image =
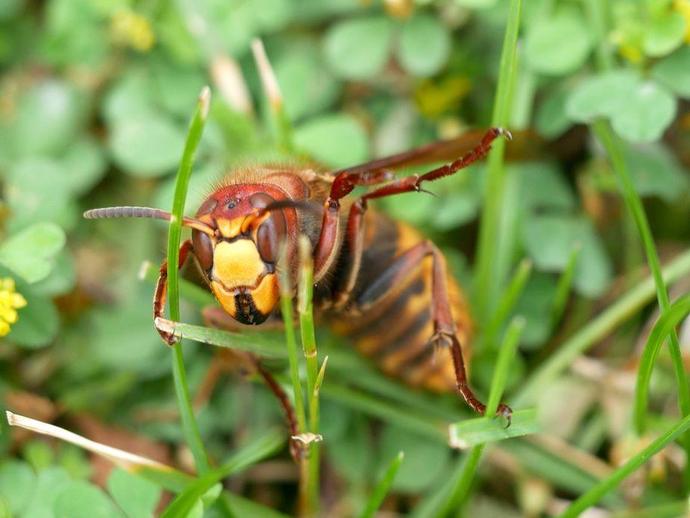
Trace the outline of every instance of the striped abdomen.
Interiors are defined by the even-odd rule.
[[[379,213],[372,211],[366,214],[365,238],[361,269],[347,309],[331,314],[331,325],[337,333],[350,337],[356,347],[366,356],[370,357],[385,373],[398,378],[408,384],[438,391],[454,390],[455,375],[449,350],[435,348],[428,343],[434,332],[431,315],[432,299],[432,257],[427,257],[414,267],[405,278],[395,283],[388,281],[386,273],[402,253],[425,239],[407,224],[393,221]],[[447,280],[452,312],[457,328],[457,333],[467,364],[470,354],[469,342],[472,333],[469,309],[455,280],[450,275]]]

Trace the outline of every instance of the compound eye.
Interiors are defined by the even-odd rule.
[[[284,217],[281,212],[273,212],[258,228],[256,240],[257,248],[262,259],[268,263],[273,263],[277,262],[279,244],[285,239],[286,233],[286,226]]]
[[[250,196],[249,201],[253,208],[263,208],[274,202],[276,200],[266,193],[260,192],[254,194]]]
[[[192,238],[194,253],[201,267],[205,272],[209,272],[213,265],[213,245],[209,236],[201,231],[193,230],[192,233]]]
[[[213,212],[217,205],[217,200],[213,198],[208,198],[200,207],[197,213],[197,217]]]

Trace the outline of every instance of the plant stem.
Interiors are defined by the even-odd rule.
[[[205,86],[200,95],[196,111],[190,124],[181,161],[178,169],[168,236],[167,261],[168,267],[168,296],[170,320],[180,321],[178,272],[179,264],[179,252],[182,222],[187,191],[195,154],[202,135],[210,104],[210,90]],[[190,393],[187,381],[181,341],[173,345],[173,359],[172,363],[174,383],[183,429],[187,443],[193,455],[197,469],[202,474],[209,471],[209,463],[191,403]]]
[[[302,345],[306,363],[307,381],[307,399],[309,406],[309,431],[315,435],[319,434],[319,404],[318,391],[320,383],[318,379],[323,377],[323,372],[320,377],[313,316],[313,269],[310,243],[305,235],[301,235],[299,239],[299,252],[300,270],[298,292],[298,310]],[[309,446],[310,466],[307,483],[307,493],[312,511],[316,514],[318,510],[320,453],[319,441],[313,441]]]
[[[669,443],[690,429],[690,416],[687,416],[679,422],[616,470],[609,476],[597,484],[576,500],[560,516],[560,518],[573,518],[578,516],[588,508],[596,504],[602,497],[615,488],[628,476],[638,469],[654,455],[660,451]]]
[[[670,305],[670,300],[662,274],[658,255],[641,199],[635,190],[632,180],[624,159],[621,144],[615,136],[607,121],[599,120],[592,127],[594,132],[606,150],[618,178],[624,200],[635,222],[646,253],[648,264],[654,281],[659,307],[662,315],[667,311]],[[683,416],[690,416],[690,389],[682,358],[678,336],[674,328],[669,335],[669,348],[678,387],[678,396],[680,411]],[[686,492],[690,489],[690,435],[683,437],[682,441],[686,456],[684,475],[684,485]],[[644,430],[638,429],[639,434]],[[643,423],[644,418],[638,422]]]
[[[298,431],[301,435],[307,431],[304,397],[300,378],[296,336],[294,328],[294,317],[292,301],[293,293],[290,277],[290,270],[287,264],[286,246],[282,246],[279,262],[279,268],[281,303],[281,311],[285,327],[285,336],[288,356],[290,379],[293,389],[293,396],[298,427]],[[299,468],[300,472],[298,508],[300,515],[311,516],[311,500],[309,494],[309,482],[310,476],[309,455],[305,454],[299,460]]]
[[[496,142],[488,158],[488,176],[486,184],[483,209],[480,222],[479,243],[476,267],[475,301],[479,322],[486,322],[495,302],[502,279],[501,272],[497,272],[496,266],[502,262],[498,260],[499,254],[507,253],[498,246],[499,241],[501,214],[505,185],[505,171],[503,162],[505,141],[501,139]],[[505,127],[509,121],[511,102],[517,67],[517,41],[520,23],[521,0],[511,0],[508,20],[503,43],[497,89],[492,120],[492,126]]]

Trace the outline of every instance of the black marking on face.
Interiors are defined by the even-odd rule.
[[[264,314],[256,308],[251,294],[244,292],[235,293],[235,299],[236,313],[235,317],[238,322],[249,325],[258,325],[262,323],[267,319],[268,315]]]

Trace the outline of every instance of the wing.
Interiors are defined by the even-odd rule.
[[[414,149],[364,163],[334,171],[330,174],[335,175],[343,173],[359,174],[374,171],[390,170],[436,162],[449,162],[458,158],[473,149],[485,134],[487,130],[472,130],[454,139],[434,142]],[[518,141],[511,144],[512,148],[521,148],[521,142],[529,136],[524,132],[520,132],[513,137]]]

